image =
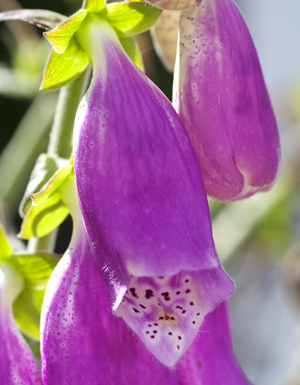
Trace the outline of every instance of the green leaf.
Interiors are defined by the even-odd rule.
[[[67,49],[63,54],[59,54],[54,51],[51,52],[46,66],[43,79],[42,84],[40,88],[42,90],[59,88],[67,84],[86,69],[89,63],[89,57],[82,49],[75,39],[72,39]]]
[[[69,45],[70,41],[74,35],[80,27],[87,14],[87,10],[81,9],[76,13],[59,25],[54,29],[48,32],[44,33],[44,35],[50,42],[53,48],[57,53],[61,53],[65,52]]]
[[[24,277],[24,288],[22,292],[15,301],[13,305],[13,310],[15,319],[23,333],[29,337],[34,339],[39,340],[39,333],[40,315],[46,286],[51,275],[55,267],[59,260],[59,256],[41,252],[34,254],[15,254],[9,259],[9,263],[13,265],[16,270]]]
[[[37,206],[31,206],[31,207],[24,218],[19,236],[24,239],[28,239],[34,237],[43,237],[51,232],[63,222],[69,213],[69,211],[62,201],[59,192],[56,192],[51,195],[46,202]]]
[[[85,0],[83,8],[89,11],[90,12],[96,13],[100,11],[104,8],[105,4],[105,0]]]
[[[66,17],[58,13],[46,10],[36,9],[19,9],[0,13],[0,21],[16,20],[20,20],[25,21],[38,27],[47,29],[50,28],[55,28],[58,24],[63,22],[66,18]]]
[[[31,195],[40,191],[45,184],[49,182],[50,179],[60,167],[63,161],[64,160],[55,155],[45,154],[41,154],[38,158],[31,174],[30,180],[28,184],[19,208],[19,213],[23,218],[26,213],[31,205]]]
[[[59,256],[55,254],[51,254],[43,252],[39,252],[32,254],[25,253],[19,252],[21,253],[16,253],[10,257],[9,262],[12,266],[13,265],[17,272],[21,274],[24,279],[24,283],[27,288],[38,289],[45,288],[52,273],[59,260]]]
[[[125,51],[132,61],[143,71],[144,71],[142,59],[139,51],[132,37],[120,37],[119,39],[122,46]]]
[[[73,165],[69,165],[58,170],[41,192],[32,195],[32,199],[33,203],[27,212],[22,224],[21,231],[19,236],[26,239],[33,237],[42,237],[53,231],[58,226],[59,226],[69,213],[68,209],[62,201],[59,189],[71,173],[73,169]]]
[[[107,19],[111,25],[121,37],[126,37],[132,36],[138,34],[147,30],[154,24],[160,15],[162,11],[156,7],[140,2],[122,2],[120,3],[114,3],[110,4],[101,11],[98,15]]]
[[[0,260],[6,260],[13,252],[13,251],[7,239],[3,229],[1,225],[0,226]]]

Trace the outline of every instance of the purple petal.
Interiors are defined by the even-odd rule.
[[[166,10],[181,10],[193,7],[198,3],[202,1],[203,0],[146,0],[146,2],[148,2],[154,5],[159,8]]]
[[[20,332],[14,320],[12,309],[12,303],[15,298],[11,298],[14,291],[16,295],[20,294],[15,292],[17,287],[19,286],[18,277],[14,277],[12,283],[6,281],[2,274],[4,269],[10,273],[12,269],[7,263],[5,268],[4,263],[0,263],[0,383],[4,385],[14,385],[18,384],[35,385],[42,385],[41,377],[34,357],[29,347]]]
[[[78,232],[78,228],[70,246],[53,273],[48,284],[42,311],[41,324],[41,362],[44,385],[127,385],[131,384],[140,385],[178,385],[178,375],[165,367],[151,356],[121,318],[118,318],[111,313],[110,304],[107,288],[100,275],[94,261],[83,229]]]
[[[250,385],[250,382],[244,377],[243,373],[238,364],[234,355],[232,345],[230,334],[227,305],[224,300],[212,313],[207,315],[201,328],[198,336],[193,344],[183,358],[179,361],[178,366],[180,385],[235,385]]]
[[[269,189],[277,176],[280,153],[278,133],[274,116],[264,81],[257,54],[248,29],[234,1],[230,0],[208,0],[192,9],[182,12],[180,24],[180,58],[174,85],[174,103],[191,141],[202,173],[207,194],[216,199],[223,201],[239,200],[256,192]]]
[[[122,49],[115,33],[105,21],[98,20],[91,24],[80,42],[89,53],[93,60],[94,74],[89,90],[79,107],[76,119],[74,138],[74,159],[76,180],[81,208],[92,251],[105,282],[112,287],[116,308],[128,285],[131,274],[137,277],[150,276],[154,277],[175,275],[182,270],[193,271],[218,267],[219,265],[212,238],[210,219],[207,202],[200,171],[185,131],[176,113],[170,103],[157,87],[132,63]]]

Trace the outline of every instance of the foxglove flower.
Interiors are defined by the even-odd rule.
[[[93,256],[105,282],[109,286],[113,309],[138,335],[150,351],[167,366],[172,367],[187,350],[194,339],[206,314],[233,292],[233,284],[221,267],[214,248],[207,202],[200,171],[189,141],[176,113],[167,99],[131,61],[123,51],[116,33],[105,20],[90,16],[85,19],[77,36],[78,41],[91,58],[93,66],[93,78],[89,89],[78,109],[74,133],[74,164],[76,181],[81,209]]]
[[[0,264],[0,383],[4,385],[15,385],[19,384],[34,385],[42,385],[41,379],[38,368],[31,350],[22,336],[14,320],[12,306],[14,301],[23,289],[23,278],[9,263],[1,261]]]
[[[249,385],[237,364],[233,355],[229,330],[226,303],[222,303],[211,313],[207,314],[195,341],[179,361],[177,367],[171,370],[156,360],[130,330],[122,318],[112,315],[108,288],[100,275],[90,249],[77,201],[76,190],[71,179],[61,190],[64,201],[68,206],[73,217],[73,234],[69,248],[56,267],[49,281],[44,299],[41,317],[41,363],[44,385],[99,385],[132,385],[197,385],[201,383],[209,385]],[[151,335],[157,336],[159,332],[158,325],[152,324]],[[161,340],[159,344],[160,349],[164,349],[164,344]],[[176,338],[179,344],[180,339]]]
[[[180,35],[178,60],[174,84],[174,103],[192,144],[202,173],[207,194],[221,201],[231,201],[244,198],[258,191],[268,190],[272,185],[277,175],[280,155],[279,140],[275,119],[254,45],[247,27],[236,5],[233,0],[205,0],[195,7],[182,12],[180,23]]]

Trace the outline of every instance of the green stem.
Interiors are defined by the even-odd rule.
[[[82,94],[86,71],[69,84],[62,88],[60,92],[55,115],[48,148],[48,153],[57,155],[64,158],[68,158],[71,156],[72,148],[72,139],[73,127],[76,113]]]

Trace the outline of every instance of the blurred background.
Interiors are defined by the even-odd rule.
[[[244,201],[225,205],[210,201],[213,228],[217,251],[226,269],[236,282],[236,290],[230,299],[234,347],[241,366],[250,380],[257,385],[300,385],[300,316],[300,245],[299,241],[300,227],[300,127],[300,0],[238,0],[238,4],[247,22],[256,45],[278,122],[282,143],[282,167],[276,184],[270,192],[256,195]],[[22,22],[0,23],[0,220],[10,233],[18,233],[21,222],[18,212],[18,207],[24,193],[32,169],[39,154],[46,151],[58,95],[57,91],[38,91],[47,57],[50,51],[50,45],[42,36],[42,30]],[[144,59],[146,72],[171,100],[172,93],[172,74],[165,69],[154,50],[150,33],[144,33],[137,38]],[[17,8],[34,8],[47,9],[71,16],[81,5],[81,0],[0,0],[0,12]],[[69,218],[61,227],[55,251],[61,253],[66,249],[71,232],[71,222]]]

